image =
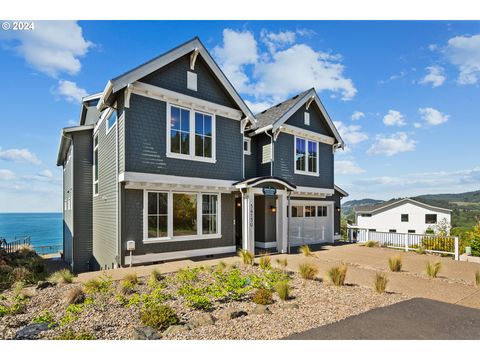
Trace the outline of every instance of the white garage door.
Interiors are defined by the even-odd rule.
[[[333,202],[317,201],[305,201],[293,200],[291,203],[291,208],[290,229],[289,233],[290,237],[290,244],[296,246],[306,244],[313,244],[318,243],[333,242]]]

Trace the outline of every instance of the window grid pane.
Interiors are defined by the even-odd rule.
[[[197,205],[196,194],[187,194],[173,193],[173,235],[176,236],[197,235]]]
[[[305,171],[306,160],[305,157],[305,140],[297,137],[296,142],[296,169],[300,171]]]
[[[218,200],[217,195],[202,195],[202,234],[213,234],[217,233],[217,212]]]
[[[171,147],[170,151],[174,153],[186,154],[186,155],[190,154],[189,142],[190,134],[190,111],[185,109],[181,109],[177,107],[171,106],[171,119],[170,123],[171,131],[170,137],[171,143]]]

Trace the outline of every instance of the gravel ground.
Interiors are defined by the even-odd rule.
[[[290,300],[284,302],[274,295],[274,304],[268,306],[272,313],[259,315],[251,314],[256,305],[249,300],[225,303],[215,302],[215,308],[211,314],[215,317],[222,309],[233,308],[246,311],[249,315],[230,320],[217,320],[215,324],[204,326],[178,333],[164,336],[165,339],[278,339],[294,333],[338,321],[350,316],[359,314],[374,308],[388,305],[408,299],[404,295],[390,293],[378,294],[370,288],[349,284],[340,288],[318,280],[312,281],[304,281],[295,272],[290,283],[292,288]],[[98,339],[130,339],[134,328],[140,326],[140,306],[122,306],[114,295],[119,292],[119,282],[114,282],[115,292],[105,295],[95,294],[93,304],[87,306],[71,323],[42,332],[39,337],[45,339],[52,339],[64,330],[72,330],[76,333],[87,330]],[[32,287],[25,290],[32,295],[23,314],[5,316],[0,318],[0,339],[13,339],[17,331],[27,325],[44,310],[49,309],[57,323],[65,315],[67,306],[65,299],[68,292],[80,284],[66,284],[39,290]],[[165,302],[176,311],[182,323],[188,323],[190,319],[203,313],[187,307],[180,296]],[[174,281],[174,274],[168,274],[165,280],[168,285],[166,291],[175,295],[179,283]],[[242,272],[263,272],[257,267],[241,267]],[[137,287],[137,293],[147,293],[149,290],[146,284],[142,284]],[[204,271],[201,276],[209,277],[209,272]],[[288,307],[298,303],[298,309]],[[12,295],[7,292],[3,294],[8,298]],[[141,279],[144,283],[147,279]]]

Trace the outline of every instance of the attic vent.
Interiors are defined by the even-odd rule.
[[[187,71],[187,88],[194,91],[197,91],[197,74],[189,71]]]

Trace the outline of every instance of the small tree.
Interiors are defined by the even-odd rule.
[[[472,255],[475,256],[480,256],[480,220],[472,229],[472,230],[467,233],[467,236],[468,242],[471,247]]]
[[[451,228],[451,225],[449,221],[448,222],[446,218],[443,218],[443,219],[433,226],[433,231],[436,235],[441,236],[449,236]]]

